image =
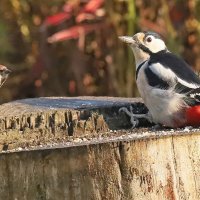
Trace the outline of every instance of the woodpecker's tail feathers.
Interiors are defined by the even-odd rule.
[[[193,89],[189,92],[188,92],[187,96],[188,95],[189,97],[196,98],[200,101],[200,86],[199,88]]]
[[[178,81],[177,79],[177,84],[176,84],[174,89],[177,93],[182,94],[186,94],[191,92],[191,90],[194,90],[184,85],[179,82]]]
[[[195,88],[197,89],[192,89],[191,91],[187,93],[187,95],[185,99],[186,103],[190,106],[200,105],[200,88]]]

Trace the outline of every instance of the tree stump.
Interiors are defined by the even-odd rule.
[[[194,200],[200,200],[200,129],[178,129],[174,130],[166,129],[154,131],[149,128],[125,129],[131,127],[127,115],[118,113],[119,107],[132,105],[134,112],[143,113],[147,111],[140,99],[112,98],[100,97],[96,98],[92,97],[60,98],[54,98],[46,98],[28,99],[11,102],[0,106],[0,151],[0,180],[1,184],[0,191],[0,199],[15,199],[60,200],[64,199],[75,200],[116,200],[120,199],[129,200],[163,200],[173,200],[177,199]],[[146,121],[141,121],[140,125],[149,125]]]

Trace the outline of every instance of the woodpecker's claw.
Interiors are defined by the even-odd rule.
[[[130,122],[132,125],[132,129],[138,126],[139,122],[139,118],[143,118],[147,120],[152,123],[152,118],[150,114],[151,113],[141,114],[134,114],[133,112],[133,108],[134,107],[130,106],[130,111],[125,107],[120,108],[119,111],[120,112],[125,112],[130,118]]]
[[[133,113],[133,111],[132,113],[133,109],[131,105],[130,107],[130,111],[125,107],[120,108],[119,111],[120,112],[124,112],[130,117],[130,121],[132,125],[132,129],[136,127],[139,123],[139,121]]]

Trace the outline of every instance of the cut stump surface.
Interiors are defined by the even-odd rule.
[[[174,130],[166,129],[154,131],[150,128],[124,129],[131,127],[128,117],[122,113],[118,113],[119,107],[132,105],[135,113],[144,113],[148,111],[139,99],[97,97],[55,98],[46,98],[28,99],[11,102],[0,106],[0,145],[1,149],[0,158],[0,199],[59,200],[65,199],[76,200],[172,200],[180,199],[185,200],[200,200],[200,130],[187,128]],[[141,125],[147,125],[146,121],[141,121]]]

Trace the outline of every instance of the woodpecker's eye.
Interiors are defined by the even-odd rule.
[[[146,41],[149,42],[153,41],[152,40],[152,38],[151,37],[147,37]]]

